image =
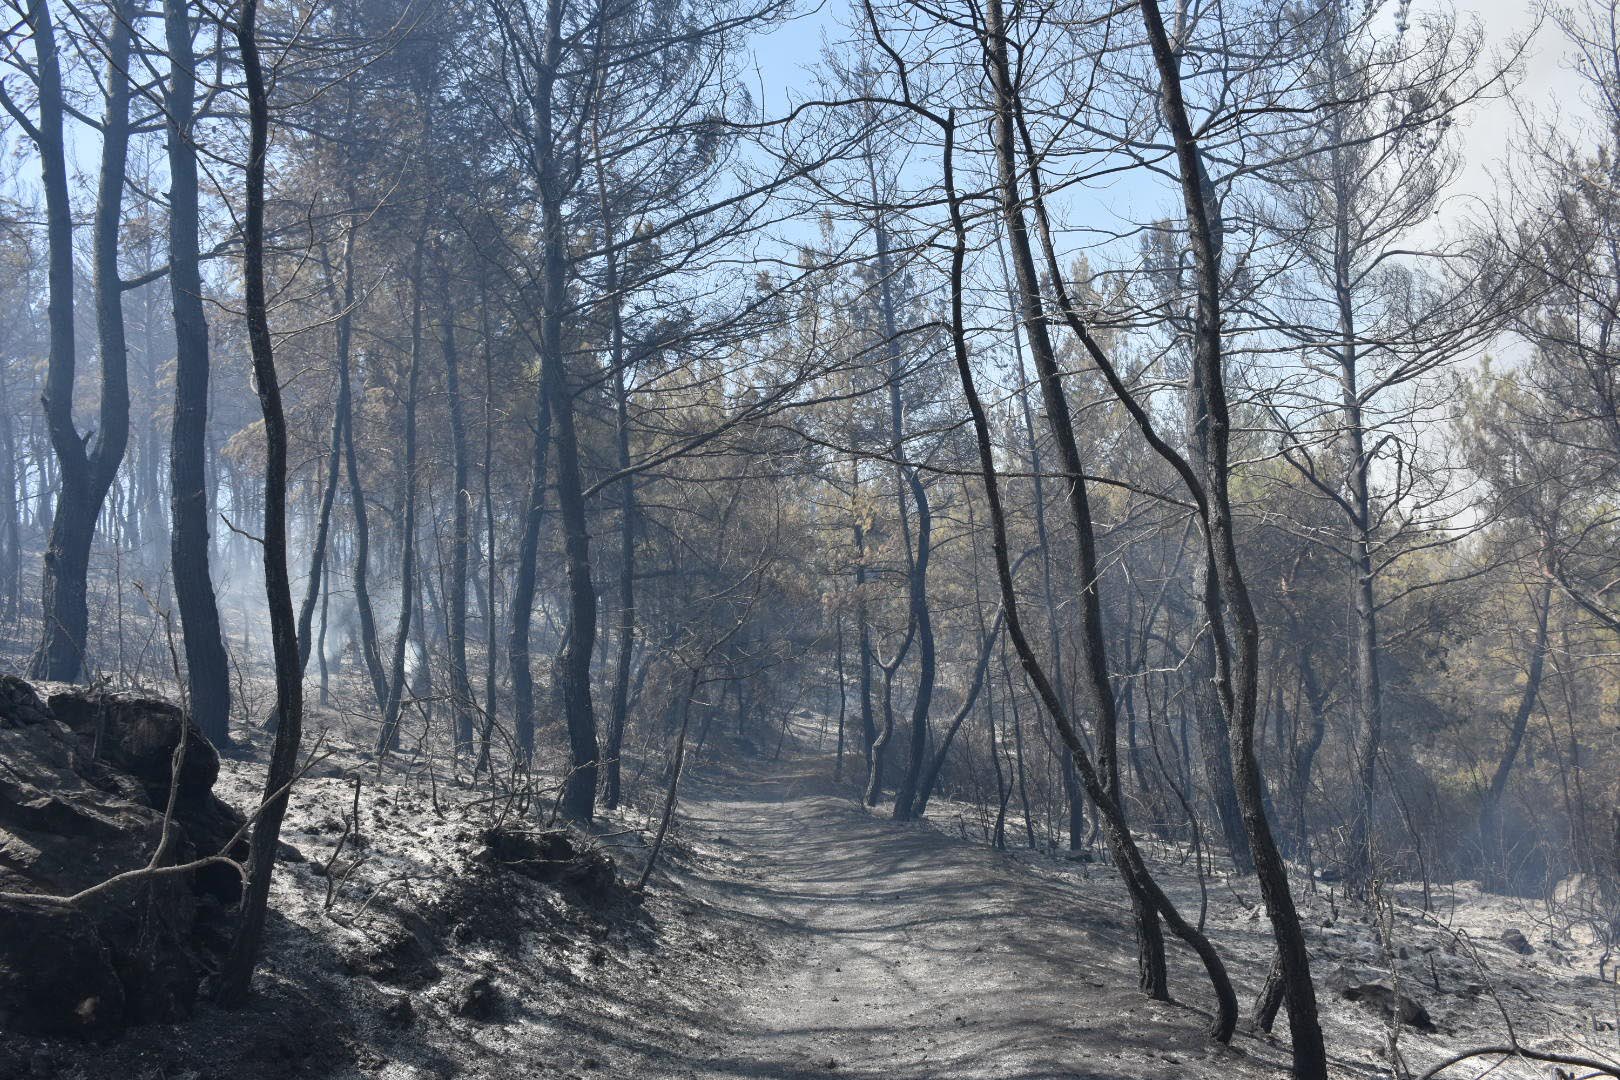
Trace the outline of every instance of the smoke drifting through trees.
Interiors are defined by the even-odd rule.
[[[1620,761],[1604,712],[1614,695],[1620,417],[1613,340],[1620,295],[1615,7],[1600,2],[1555,12],[1539,32],[1581,54],[1597,119],[1590,130],[1527,123],[1489,213],[1452,212],[1468,125],[1484,102],[1514,91],[1518,53],[1488,53],[1477,26],[1421,4],[1011,5],[866,0],[833,10],[817,74],[759,82],[751,49],[805,31],[787,0],[332,0],[312,6],[12,0],[0,88],[9,123],[0,229],[0,626],[7,665],[46,680],[170,682],[161,624],[172,606],[183,632],[185,701],[217,746],[275,729],[268,810],[255,824],[247,914],[223,993],[243,1001],[259,943],[278,823],[304,729],[357,728],[378,758],[400,754],[468,784],[539,785],[532,801],[580,826],[628,804],[654,811],[661,845],[693,756],[719,745],[771,754],[799,703],[836,718],[838,775],[902,821],[951,802],[973,806],[988,844],[1105,848],[1130,892],[1144,994],[1168,997],[1164,928],[1200,958],[1215,996],[1213,1034],[1231,1039],[1239,1005],[1215,942],[1158,887],[1144,840],[1175,842],[1257,878],[1278,956],[1260,1022],[1287,1005],[1296,1076],[1327,1075],[1309,949],[1293,897],[1323,883],[1365,902],[1381,881],[1473,878],[1526,894],[1586,873],[1620,911]]]

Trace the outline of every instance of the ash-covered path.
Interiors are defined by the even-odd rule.
[[[1083,889],[1050,881],[982,847],[952,839],[930,825],[896,823],[827,788],[827,761],[756,765],[761,773],[695,782],[685,808],[687,842],[725,867],[710,883],[716,900],[761,926],[762,935],[781,941],[772,963],[747,978],[732,1013],[704,1041],[714,1052],[669,1064],[665,1075],[685,1077],[862,1077],[884,1080],[967,1078],[1145,1078],[1284,1074],[1279,1047],[1244,1039],[1236,1051],[1215,1046],[1204,1037],[1210,996],[1200,971],[1172,946],[1172,989],[1186,1004],[1153,1003],[1135,992],[1135,950],[1119,886],[1100,869]]]

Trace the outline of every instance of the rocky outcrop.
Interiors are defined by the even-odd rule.
[[[66,897],[81,892],[124,872],[147,866],[161,841],[176,752],[188,719],[169,701],[90,688],[36,683],[0,675],[0,893],[12,894],[0,902],[0,1029],[21,1034],[105,1037],[130,1024],[179,1021],[191,1013],[203,978],[215,967],[229,937],[229,922],[240,892],[240,878],[232,867],[220,864],[189,873],[144,878],[67,906],[18,896]],[[163,863],[172,866],[222,852],[242,825],[242,816],[211,793],[220,768],[217,754],[194,726],[177,773],[173,833]]]
[[[1396,1019],[1403,1025],[1424,1031],[1434,1030],[1433,1021],[1427,1009],[1413,997],[1395,988],[1387,975],[1371,968],[1353,964],[1346,964],[1328,972],[1324,980],[1326,985],[1345,1000],[1359,1003],[1379,1011],[1386,1019]]]

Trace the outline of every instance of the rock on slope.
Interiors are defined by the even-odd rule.
[[[240,877],[228,864],[132,881],[69,906],[24,896],[72,896],[121,873],[148,866],[161,842],[172,782],[176,788],[172,835],[162,863],[173,866],[223,852],[239,830],[243,817],[211,792],[219,771],[219,756],[194,726],[185,737],[186,751],[177,771],[172,767],[187,721],[179,709],[166,701],[90,688],[31,683],[0,675],[0,894],[0,985],[0,1030],[29,1035],[108,1036],[131,1024],[173,1022],[190,1015],[202,980],[227,942],[229,915],[239,895]]]

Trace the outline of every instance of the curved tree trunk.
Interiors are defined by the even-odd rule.
[[[254,375],[263,416],[266,444],[263,535],[265,580],[274,654],[278,723],[261,809],[251,832],[248,884],[237,932],[219,978],[219,998],[229,1008],[246,1002],[266,918],[268,894],[290,788],[296,776],[302,729],[302,680],[298,662],[298,644],[287,564],[286,505],[288,438],[268,321],[264,261],[264,192],[269,116],[268,97],[256,40],[257,0],[243,0],[237,30],[249,106],[250,138],[243,231],[245,302]]]
[[[910,576],[910,598],[911,618],[916,622],[919,647],[919,663],[911,719],[908,765],[896,793],[893,815],[898,820],[910,820],[921,815],[917,800],[927,762],[928,713],[931,705],[936,669],[934,636],[927,598],[927,576],[932,544],[932,517],[926,492],[915,469],[907,469],[907,477],[917,511],[917,550]]]
[[[1016,92],[1007,55],[1006,29],[1000,0],[991,0],[986,9],[988,65],[995,88],[995,139],[1000,211],[1005,224],[1025,335],[1038,377],[1049,426],[1065,476],[1066,498],[1075,535],[1075,573],[1079,590],[1080,627],[1078,688],[1095,724],[1096,766],[1105,795],[1120,816],[1118,823],[1104,821],[1111,833],[1125,827],[1117,750],[1117,720],[1102,631],[1101,596],[1089,496],[1069,408],[1050,335],[1024,213],[1017,159],[1015,118]],[[1169,998],[1161,928],[1146,889],[1139,884],[1131,888],[1142,991],[1155,999]],[[1062,703],[1061,694],[1053,686],[1053,700]],[[1125,874],[1128,886],[1135,875]]]
[[[920,782],[912,817],[919,818],[923,816],[958,730],[971,712],[986,681],[985,677],[995,642],[999,638],[1003,617],[1000,609],[990,630],[983,635],[980,651],[969,688],[961,706],[948,723],[943,737]]]
[[[1203,485],[1203,507],[1210,575],[1204,604],[1215,638],[1221,701],[1228,713],[1234,778],[1260,886],[1276,941],[1290,1017],[1294,1076],[1300,1080],[1326,1080],[1327,1064],[1305,939],[1291,893],[1285,867],[1270,830],[1254,737],[1258,684],[1259,646],[1258,625],[1237,557],[1232,513],[1228,491],[1230,418],[1225,396],[1221,309],[1221,237],[1218,203],[1182,98],[1179,56],[1168,40],[1156,0],[1141,0],[1140,7],[1161,85],[1163,114],[1174,144],[1197,281],[1196,334],[1193,363],[1202,400],[1196,444],[1204,451],[1195,468]]]
[[[1119,872],[1134,900],[1150,907],[1201,958],[1216,995],[1217,1007],[1210,1034],[1219,1041],[1229,1041],[1235,1028],[1237,1008],[1235,993],[1218,953],[1200,931],[1188,924],[1151,876],[1119,809],[1100,776],[1021,625],[1008,548],[1006,518],[1002,506],[987,413],[978,395],[964,327],[962,293],[967,241],[960,200],[956,193],[952,160],[954,149],[954,120],[945,124],[945,181],[954,237],[951,264],[951,345],[960,383],[971,415],[992,526],[994,556],[1008,634],[1026,672],[1074,759],[1087,793],[1096,804]],[[1005,93],[1010,87],[999,0],[991,0],[986,8],[990,33],[986,41],[1002,107],[1008,103]],[[1095,679],[1089,680],[1093,706],[1101,710],[1111,707],[1112,695],[1097,696]],[[1009,218],[1009,232],[1022,223],[1016,203],[1002,208]],[[1095,583],[1095,575],[1082,575],[1081,580]],[[1005,124],[998,124],[1002,137],[1007,135]],[[1020,254],[1015,242],[1015,260]]]
[[[1006,280],[1015,354],[1018,366],[1019,389],[1017,394],[1024,433],[1029,447],[1034,496],[1034,511],[1037,544],[1041,558],[1042,585],[1053,679],[1060,695],[1067,701],[1068,694],[1062,662],[1062,651],[1045,505],[1046,501],[1044,469],[1029,396],[1016,286],[1008,272],[1002,238],[998,236],[997,247],[1002,273]],[[1072,759],[1065,756],[1062,762],[1062,776],[1069,813],[1068,836],[1070,850],[1079,850],[1084,844],[1084,796]]]

